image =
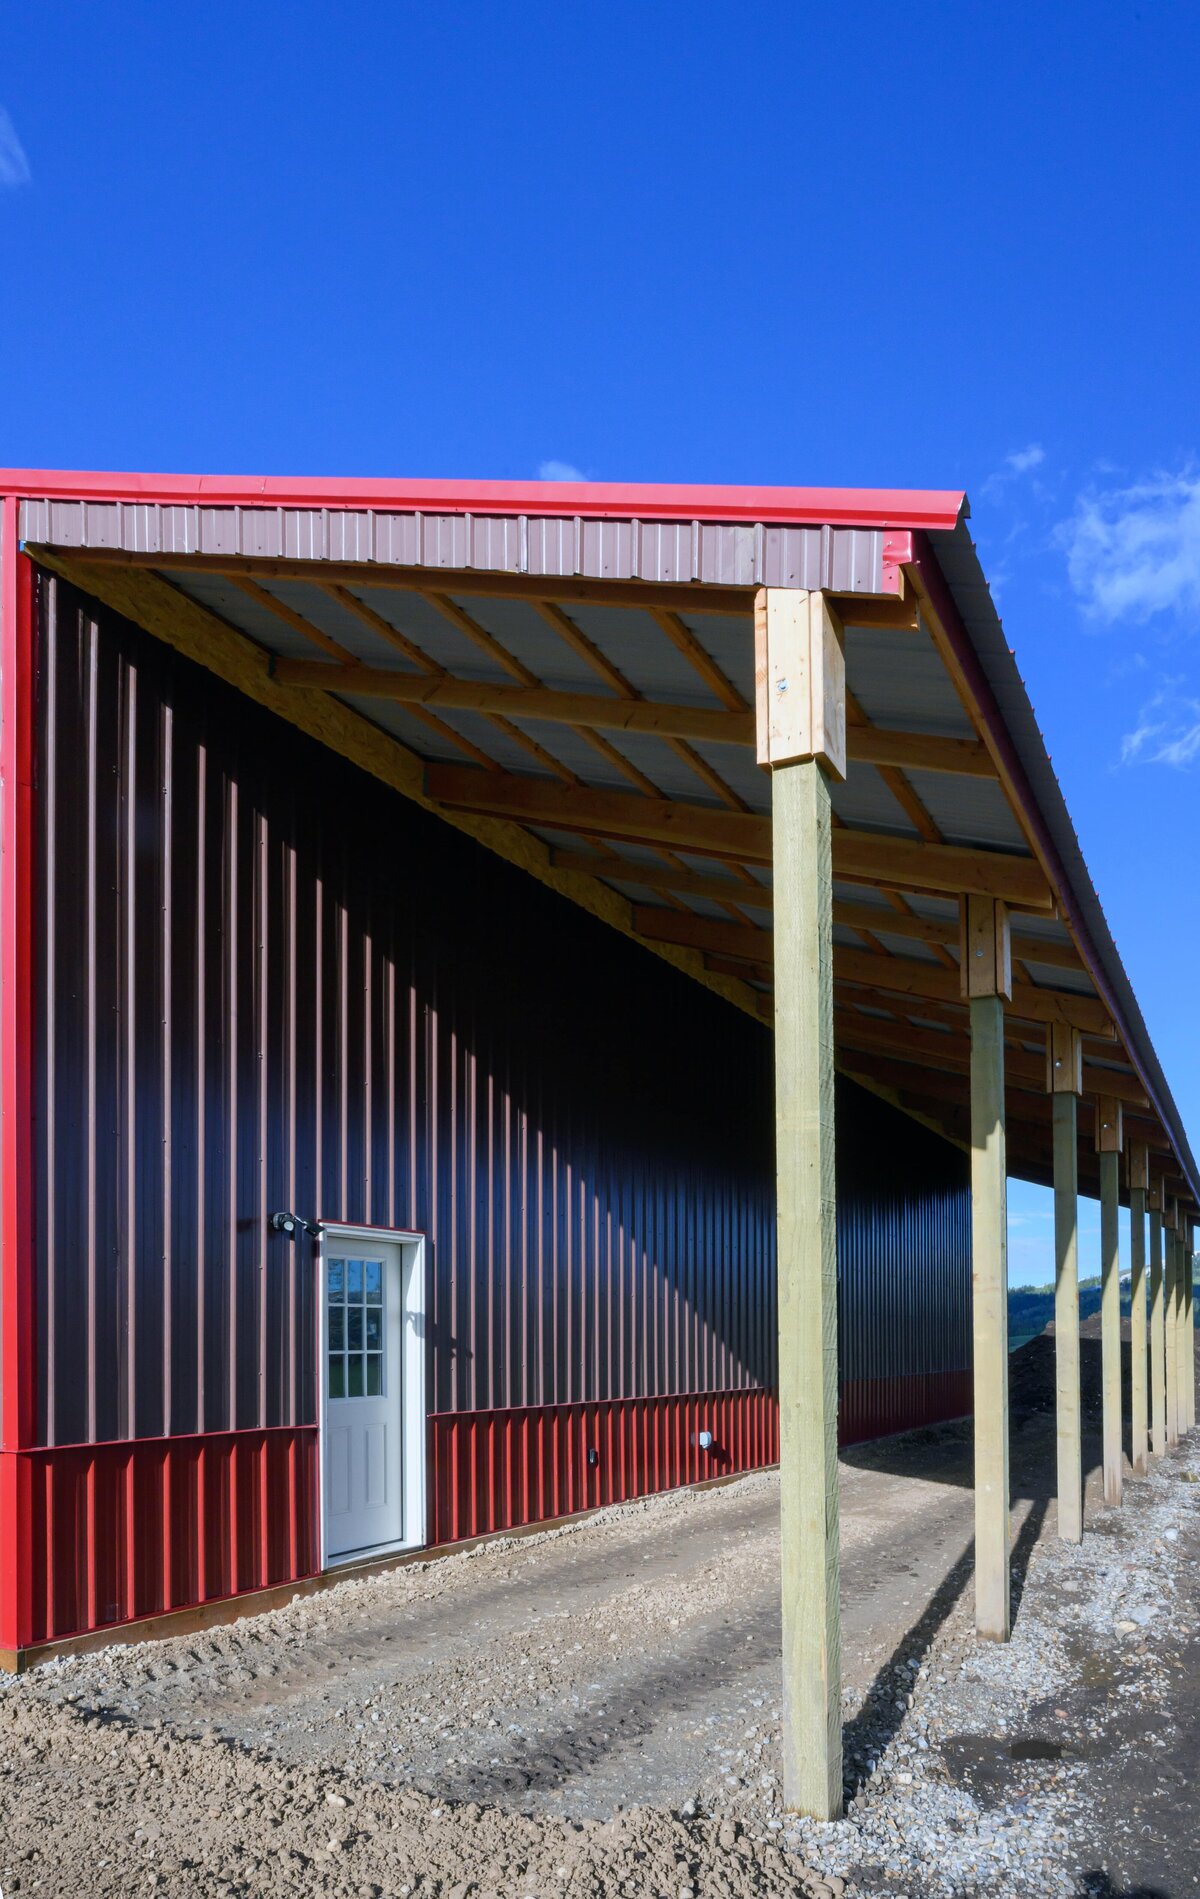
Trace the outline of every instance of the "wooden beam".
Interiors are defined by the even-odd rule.
[[[663,607],[650,608],[651,614],[670,642],[682,655],[723,705],[731,711],[747,710],[746,701],[696,636],[675,613]]]
[[[920,629],[919,603],[912,589],[906,585],[902,595],[868,596],[857,594],[829,594],[830,604],[848,630],[858,628],[903,631],[916,631]]]
[[[773,890],[757,881],[740,883],[729,877],[710,876],[665,865],[630,861],[619,857],[604,859],[581,852],[552,848],[551,861],[557,868],[631,884],[647,889],[708,898],[725,904],[734,903],[741,907],[769,911],[773,908]]]
[[[1054,896],[1040,868],[1032,858],[839,828],[835,833],[834,876],[843,881],[879,884],[894,889],[958,897],[962,892],[994,896],[1019,909],[1049,912],[1054,908]]]
[[[168,574],[175,571],[207,572],[235,579],[245,576],[266,580],[297,580],[369,589],[383,588],[419,593],[434,589],[455,596],[582,602],[637,608],[663,606],[679,612],[745,615],[748,631],[755,589],[699,583],[659,583],[634,580],[616,581],[570,576],[544,576],[424,566],[380,565],[309,559],[233,559],[227,555],[146,553],[97,548],[59,550],[47,547],[44,552],[51,557],[64,557],[90,565],[146,568]],[[39,560],[43,551],[31,546],[28,551]]]
[[[1147,1308],[1146,1301],[1146,1193],[1149,1177],[1149,1159],[1146,1143],[1132,1142],[1129,1148],[1129,1179],[1131,1258],[1131,1465],[1136,1475],[1145,1475],[1149,1469]]]
[[[934,1030],[917,1028],[907,1022],[845,1013],[838,1016],[839,1034],[857,1038],[860,1047],[864,1036],[871,1036],[880,1048],[911,1060],[966,1071],[969,1064],[969,1051],[965,1038],[969,1026],[965,1014],[961,1020],[962,1035],[943,1035]],[[1006,1020],[1006,1078],[1008,1086],[1040,1093],[1045,1087],[1043,1060],[1012,1045],[1023,1038]],[[1082,1077],[1085,1092],[1095,1092],[1093,1084],[1100,1082],[1111,1092],[1114,1079],[1123,1086],[1121,1078],[1113,1076],[1112,1071],[1094,1069],[1085,1064]],[[1141,1085],[1131,1076],[1126,1101],[1145,1107],[1146,1099],[1135,1091]],[[845,1001],[849,992],[841,991],[841,1000]]]
[[[1147,1194],[1150,1202],[1149,1225],[1149,1298],[1151,1451],[1153,1456],[1162,1457],[1166,1450],[1165,1298],[1165,1285],[1161,1204],[1161,1192],[1151,1184]]]
[[[784,1801],[788,1808],[824,1821],[842,1812],[839,1500],[837,1449],[837,1279],[834,1168],[834,1066],[832,1026],[831,805],[822,765],[815,759],[783,766],[773,773],[776,907],[776,1134],[782,1600]]]
[[[653,940],[681,944],[730,957],[740,957],[769,968],[773,954],[773,936],[771,930],[698,916],[693,913],[635,904],[633,925],[639,933]]]
[[[427,706],[433,710],[497,713],[511,719],[525,719],[658,736],[689,737],[716,744],[748,744],[753,742],[754,714],[609,697],[604,695],[560,692],[548,688],[465,681],[447,675],[431,676],[360,665],[334,667],[323,663],[277,658],[272,673],[286,686]]]
[[[425,769],[428,797],[450,808],[490,814],[582,834],[661,844],[672,849],[736,860],[749,864],[770,866],[770,818],[762,815],[597,789],[556,786],[541,779],[430,762]],[[834,875],[854,881],[877,879],[897,888],[941,888],[995,895],[1026,907],[1050,907],[1052,899],[1030,859],[953,846],[935,845],[839,827],[833,835]]]
[[[838,974],[862,985],[894,993],[946,1001],[960,1000],[960,974],[926,962],[837,948]],[[1105,1007],[1099,999],[1039,986],[1012,984],[1011,1014],[1031,1022],[1048,1023],[1060,1020],[1095,1036],[1116,1035]]]
[[[866,933],[914,940],[937,946],[958,949],[960,944],[960,925],[957,919],[927,917],[878,905],[852,902],[834,897],[834,923]],[[1046,966],[1082,970],[1084,965],[1073,943],[1065,943],[1024,936],[1021,916],[1010,912],[1009,918],[1013,956],[1018,960]]]
[[[946,738],[884,729],[870,724],[848,726],[846,737],[847,756],[851,760],[881,766],[993,779],[998,775],[985,745],[976,740]]]

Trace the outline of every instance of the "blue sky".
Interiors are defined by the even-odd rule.
[[[1200,804],[1200,243],[1200,144],[1195,135],[1200,12],[1193,4],[1089,4],[641,6],[362,5],[343,16],[305,0],[189,9],[77,2],[9,18],[0,73],[1,460],[14,464],[270,473],[529,476],[556,462],[594,478],[966,487],[978,542],[1112,924],[1190,1130],[1200,1130],[1200,1038],[1191,982],[1200,905],[1193,865]],[[1050,1276],[1044,1196],[1013,1190],[1013,1276]]]

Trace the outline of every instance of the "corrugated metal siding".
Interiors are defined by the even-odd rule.
[[[18,1645],[28,1646],[290,1582],[314,1573],[318,1567],[316,1431],[289,1429],[20,1453],[31,1588]]]
[[[430,1235],[428,1365],[433,1535],[505,1526],[515,1506],[538,1516],[703,1475],[690,1440],[701,1411],[715,1418],[727,1469],[773,1458],[775,1345],[771,1047],[767,1031],[60,582],[41,583],[37,831],[37,1447],[22,1454],[37,1567],[25,1628],[31,1641],[305,1573],[314,1561],[315,1284],[309,1251],[267,1234],[267,1215],[280,1204],[323,1219],[417,1229]],[[960,1411],[969,1346],[969,1224],[965,1157],[849,1082],[838,1081],[843,1437]],[[599,1468],[586,1463],[589,1430],[609,1446]],[[474,1502],[453,1501],[471,1471]]]
[[[837,1164],[839,1274],[841,1283],[839,1347],[841,1385],[886,1380],[902,1381],[927,1374],[960,1372],[971,1365],[970,1212],[967,1157],[935,1134],[848,1082],[843,1083],[845,1096],[854,1098],[853,1139],[844,1138],[845,1108],[838,1127]]]
[[[887,532],[881,529],[742,522],[607,520],[579,517],[502,516],[344,509],[191,505],[31,498],[21,502],[21,534],[24,541],[66,548],[98,547],[174,557],[196,553],[258,559],[305,559],[442,569],[730,585],[770,585],[881,593]]]
[[[443,1411],[763,1385],[772,1373],[770,1044],[765,1033],[480,848],[369,781],[143,635],[47,582],[42,634],[39,973],[39,1440],[52,1444],[301,1423],[314,1418],[311,1269],[304,1251],[266,1233],[271,1209],[427,1231],[432,1242],[431,1409]]]

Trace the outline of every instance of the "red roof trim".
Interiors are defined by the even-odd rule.
[[[410,480],[335,480],[0,469],[0,496],[216,506],[283,506],[344,509],[367,507],[397,510],[661,519],[738,520],[952,531],[966,500],[962,492],[837,488],[737,487],[703,485]]]

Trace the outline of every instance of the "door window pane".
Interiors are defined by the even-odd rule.
[[[383,1261],[331,1259],[327,1263],[327,1312],[328,1394],[330,1398],[373,1397],[383,1395],[385,1378],[384,1358]]]

